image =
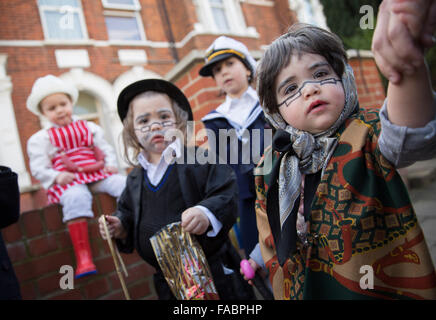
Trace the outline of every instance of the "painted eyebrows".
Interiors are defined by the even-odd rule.
[[[163,108],[156,110],[155,113],[160,116],[161,115],[166,114],[173,115],[173,112],[171,108],[163,107]],[[136,117],[135,122],[138,122],[144,119],[149,118],[152,114],[152,112],[144,112]]]
[[[330,66],[328,62],[324,61],[318,61],[320,62],[316,62],[309,66],[308,70],[311,71],[320,67],[327,66],[330,70]],[[289,82],[294,81],[296,77],[295,75],[291,75],[291,76],[282,81],[278,86],[277,91],[278,92],[280,92],[284,86],[286,86]]]

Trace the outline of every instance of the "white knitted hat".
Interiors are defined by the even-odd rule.
[[[74,86],[55,76],[51,75],[46,75],[48,76],[41,77],[36,80],[33,86],[30,94],[27,100],[27,107],[30,111],[39,116],[42,115],[38,107],[39,103],[46,97],[52,94],[59,93],[64,93],[70,96],[72,103],[73,107],[77,101],[78,95],[78,90]]]

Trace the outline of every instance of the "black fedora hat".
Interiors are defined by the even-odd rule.
[[[192,111],[188,100],[181,90],[173,84],[165,80],[159,79],[145,79],[132,83],[122,90],[118,98],[117,103],[117,107],[119,116],[122,122],[127,114],[130,102],[132,101],[134,97],[141,93],[148,91],[152,91],[161,92],[168,95],[171,99],[175,100],[182,109],[188,113],[188,121],[192,121],[193,119]]]

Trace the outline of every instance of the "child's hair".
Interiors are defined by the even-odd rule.
[[[292,55],[297,53],[300,57],[304,53],[318,54],[324,57],[339,77],[343,75],[347,61],[346,53],[341,40],[338,36],[328,31],[309,24],[298,23],[293,25],[289,28],[287,33],[276,39],[267,49],[260,63],[257,74],[258,80],[258,93],[261,105],[271,113],[278,112],[276,96],[276,87],[275,82],[278,75],[289,63]]]
[[[164,93],[155,91],[146,91],[139,94],[133,98],[129,104],[129,106],[127,114],[123,121],[123,127],[122,136],[124,147],[124,158],[129,165],[135,166],[136,160],[142,148],[136,136],[134,128],[133,109],[132,107],[134,102],[138,99],[146,97],[151,97],[157,95],[163,95],[168,96]],[[188,113],[180,107],[178,103],[174,100],[170,98],[172,105],[172,109],[174,113],[176,121],[176,129],[180,130],[183,134],[183,143],[186,144],[186,130],[188,117]],[[129,148],[133,148],[133,153],[131,156],[129,153]]]

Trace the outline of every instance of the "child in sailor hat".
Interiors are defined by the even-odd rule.
[[[206,51],[205,64],[198,73],[205,77],[209,76],[213,78],[220,90],[226,94],[225,101],[217,108],[201,119],[208,130],[208,139],[211,149],[216,151],[218,157],[224,157],[219,152],[219,129],[235,130],[237,134],[237,150],[234,143],[227,144],[227,163],[231,165],[236,174],[239,188],[239,211],[240,245],[248,255],[258,242],[258,235],[254,208],[255,202],[255,195],[253,169],[256,163],[256,159],[251,158],[249,163],[242,161],[242,148],[253,149],[255,143],[260,145],[255,147],[263,153],[264,147],[264,128],[268,127],[263,114],[256,91],[251,87],[256,71],[256,62],[244,44],[234,39],[224,36],[219,36]],[[252,133],[254,129],[260,132],[260,139],[252,139]],[[231,153],[236,154],[238,159],[237,163],[230,163]],[[249,135],[250,139],[244,138]]]

